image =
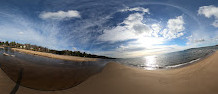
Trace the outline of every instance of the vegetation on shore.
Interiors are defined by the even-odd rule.
[[[76,51],[64,50],[60,51],[52,49],[51,49],[44,47],[35,45],[27,44],[22,44],[14,42],[10,42],[6,41],[7,42],[1,42],[0,40],[0,46],[6,47],[17,48],[22,49],[35,51],[42,52],[50,53],[54,54],[63,55],[73,56],[84,57],[95,58],[110,59],[116,59],[114,58],[103,56],[95,55],[86,53],[84,52]]]

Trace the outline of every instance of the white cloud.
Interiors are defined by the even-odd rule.
[[[0,38],[3,40],[20,42],[21,43],[28,43],[35,44],[53,49],[64,49],[66,48],[63,48],[68,46],[67,42],[59,33],[59,26],[58,28],[57,24],[53,23],[52,24],[46,23],[37,24],[33,22],[26,18],[25,18],[21,15],[15,14],[17,15],[12,15],[8,17],[5,20],[7,21],[2,21],[3,23],[0,22]]]
[[[122,12],[129,11],[139,11],[137,12],[141,11],[140,12],[151,14],[149,12],[149,9],[147,8],[140,7],[137,7],[133,8],[128,8],[121,10]]]
[[[218,18],[218,7],[211,5],[209,6],[203,6],[199,8],[198,13],[198,14],[203,15],[208,18],[212,17],[213,16],[217,18]]]
[[[18,34],[24,34],[24,32],[20,31],[22,32],[18,32]]]
[[[43,12],[38,16],[43,19],[48,19],[61,20],[67,18],[80,18],[81,17],[79,12],[75,10],[68,10],[67,12],[63,11],[51,12]]]
[[[105,30],[103,35],[102,35],[97,38],[101,41],[108,41],[112,42],[123,41],[131,39],[135,39],[136,37],[136,35],[132,32],[128,32],[128,28],[120,26],[118,26],[110,30]]]
[[[154,55],[165,53],[173,52],[176,51],[183,50],[186,48],[176,45],[164,45],[154,46],[151,48],[139,48],[135,45],[136,46],[132,45],[128,45],[130,46],[121,46],[118,48],[112,51],[102,51],[94,54],[104,55],[118,58],[133,58],[145,56]]]
[[[213,26],[218,28],[218,19],[216,20],[212,23]]]
[[[218,36],[218,32],[216,31],[210,33],[202,31],[193,31],[191,35],[188,37],[187,38],[188,42],[187,40],[187,46],[196,47],[201,47],[206,46],[217,45]]]
[[[118,26],[108,30],[104,30],[104,34],[100,35],[98,39],[101,41],[108,41],[112,42],[123,41],[133,39],[137,39],[145,37],[157,37],[157,38],[162,36],[164,39],[168,39],[168,40],[180,37],[184,35],[183,31],[184,31],[185,28],[184,25],[185,24],[182,16],[179,16],[174,19],[169,19],[167,25],[167,27],[161,31],[162,29],[162,27],[157,23],[149,25],[145,24],[143,21],[143,15],[145,14],[139,13],[133,13],[135,14],[131,14]]]
[[[100,35],[98,39],[101,41],[108,41],[112,42],[123,41],[131,39],[137,39],[141,36],[150,36],[152,35],[152,31],[150,27],[142,22],[143,18],[143,15],[145,14],[139,13],[133,13],[135,14],[131,14],[120,24],[124,24],[124,26],[118,26],[108,30],[104,30],[104,34]]]
[[[199,15],[203,15],[208,18],[214,17],[215,19],[215,20],[212,24],[213,26],[218,28],[218,7],[211,5],[207,6],[203,6],[199,8],[198,13]]]
[[[204,42],[205,40],[205,36],[203,39],[201,36],[201,38],[197,36],[195,35],[197,34],[195,34],[190,36],[186,38],[188,39],[187,45],[188,44],[190,44]],[[198,33],[197,35],[199,35]]]
[[[184,35],[184,33],[182,31],[185,29],[184,24],[185,24],[182,16],[179,16],[174,19],[169,19],[167,23],[167,28],[162,31],[161,34],[162,34],[164,38],[171,39],[180,37]]]
[[[151,27],[153,31],[153,35],[156,37],[158,37],[158,33],[161,31],[162,27],[158,24],[152,24]]]
[[[144,17],[145,13],[133,13],[128,16],[122,23],[118,24],[118,26],[114,27],[113,28],[104,30],[102,36],[101,34],[98,38],[99,41],[108,42],[114,43],[119,41],[123,41],[132,40],[125,43],[127,44],[123,45],[121,44],[120,46],[112,51],[105,51],[97,53],[100,54],[115,57],[135,57],[147,55],[169,52],[169,48],[171,51],[175,51],[181,48],[181,47],[173,45],[164,45],[165,42],[170,40],[176,38],[183,36],[183,32],[185,28],[184,25],[185,24],[182,16],[179,16],[173,19],[169,19],[167,23],[166,28],[164,28],[159,24],[161,23],[156,23],[146,24]],[[133,8],[134,9],[128,9],[127,11],[133,10],[137,10]]]

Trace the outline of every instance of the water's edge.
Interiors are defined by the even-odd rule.
[[[199,62],[207,58],[215,53],[215,51],[212,52],[205,56],[197,59],[195,59],[191,61],[184,63],[182,63],[175,65],[163,67],[142,67],[129,65],[121,64],[127,66],[134,68],[137,68],[145,70],[163,70],[176,69],[185,67]]]

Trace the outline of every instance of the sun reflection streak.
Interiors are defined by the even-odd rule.
[[[146,62],[144,64],[146,70],[154,70],[158,68],[157,59],[156,60],[157,56],[155,55],[151,56],[148,56],[144,57]]]

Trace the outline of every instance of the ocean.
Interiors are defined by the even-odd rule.
[[[137,58],[119,59],[111,60],[107,60],[103,62],[116,62],[125,65],[140,68],[151,70],[160,69],[167,69],[176,68],[188,65],[200,60],[210,55],[218,49],[218,47],[216,46],[209,46],[211,47],[194,48],[182,51],[175,52],[164,54],[148,56]]]

